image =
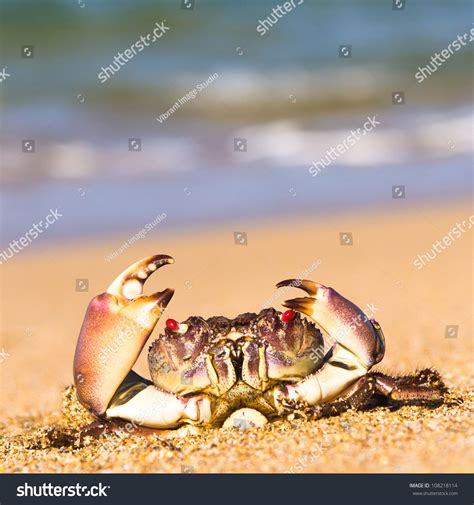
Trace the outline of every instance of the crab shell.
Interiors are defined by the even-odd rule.
[[[324,344],[322,335],[315,325],[298,314],[290,321],[283,321],[279,312],[271,308],[262,310],[259,314],[247,313],[230,320],[222,316],[210,318],[206,320],[200,317],[191,317],[179,325],[179,329],[174,331],[167,328],[151,346],[149,350],[148,359],[151,377],[155,385],[165,390],[182,395],[199,392],[221,396],[226,393],[240,380],[252,388],[262,392],[278,382],[296,382],[318,369],[322,357],[315,359],[314,349],[322,348]]]

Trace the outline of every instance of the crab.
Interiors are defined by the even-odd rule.
[[[278,288],[300,287],[307,296],[283,302],[284,312],[269,307],[257,313],[244,313],[232,319],[221,316],[206,319],[194,316],[180,323],[168,318],[164,332],[150,345],[148,358],[151,380],[142,377],[131,369],[175,292],[169,288],[148,296],[143,294],[144,283],[151,274],[163,266],[175,262],[169,255],[154,255],[136,262],[119,275],[105,292],[93,298],[88,307],[78,340],[74,360],[74,379],[79,402],[101,423],[133,422],[138,428],[173,429],[187,425],[220,427],[238,411],[254,412],[254,419],[270,420],[297,415],[319,417],[339,414],[348,409],[361,409],[374,402],[424,403],[442,402],[446,389],[438,372],[428,368],[413,375],[396,377],[369,371],[384,357],[385,341],[380,324],[366,317],[362,310],[331,288],[309,280],[289,279],[276,284]]]

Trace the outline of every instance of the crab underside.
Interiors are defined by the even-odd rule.
[[[299,287],[308,295],[282,303],[288,309],[283,313],[272,308],[262,310],[259,314],[245,313],[231,319],[221,316],[205,319],[194,316],[181,323],[168,318],[164,332],[149,347],[148,360],[152,380],[147,380],[131,370],[174,292],[170,288],[146,297],[143,293],[144,282],[157,269],[174,261],[168,255],[155,255],[139,261],[124,271],[103,294],[97,296],[90,302],[80,333],[74,359],[74,376],[78,399],[100,422],[128,421],[139,427],[169,429],[184,425],[211,426],[229,425],[229,419],[241,423],[244,418],[257,425],[272,419],[298,415],[318,418],[382,403],[442,403],[446,388],[436,370],[426,369],[413,375],[394,377],[369,370],[384,357],[385,340],[378,322],[368,319],[358,307],[331,288],[308,280],[288,280],[280,282],[277,287]]]

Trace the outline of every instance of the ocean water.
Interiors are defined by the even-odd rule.
[[[431,56],[473,28],[471,1],[408,1],[402,10],[393,10],[391,0],[305,1],[284,16],[262,36],[256,29],[278,3],[270,1],[195,1],[192,9],[182,9],[179,1],[6,1],[2,2],[0,71],[6,67],[9,75],[0,82],[1,124],[1,244],[20,236],[52,208],[60,207],[65,217],[48,230],[48,238],[102,234],[139,228],[165,211],[167,227],[229,219],[287,214],[332,212],[359,207],[392,205],[393,186],[405,186],[405,204],[463,198],[472,193],[472,40],[468,41],[420,84],[414,74],[430,62]],[[170,30],[135,55],[103,84],[99,72],[114,61],[114,57],[154,30],[156,23],[164,23]],[[313,178],[309,168],[370,118],[375,116],[381,124],[348,148]],[[348,46],[351,58],[341,58],[340,46]],[[25,141],[34,141],[34,153],[25,149]]]

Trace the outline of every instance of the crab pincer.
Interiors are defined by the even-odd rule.
[[[148,296],[143,295],[143,287],[147,278],[160,267],[174,262],[172,257],[165,255],[154,255],[136,262],[119,275],[104,293],[93,298],[88,307],[78,340],[74,360],[74,378],[79,401],[98,419],[121,419],[131,421],[138,425],[153,428],[174,428],[183,422],[194,423],[206,422],[211,417],[211,404],[209,399],[201,394],[185,398],[159,389],[149,381],[131,370],[160,317],[174,294],[173,290],[169,288]]]
[[[169,255],[154,255],[136,262],[119,275],[105,292],[93,298],[88,307],[80,333],[75,353],[73,370],[78,399],[85,406],[96,416],[102,416],[118,388],[131,369],[164,310],[175,293],[171,288],[148,296],[143,295],[143,287],[146,280],[154,271],[174,261]]]
[[[383,334],[378,324],[368,319],[361,309],[333,289],[309,280],[299,280],[292,279],[279,282],[276,287],[299,287],[310,296],[284,301],[283,305],[290,309],[306,314],[328,333],[332,345],[320,368],[300,382],[276,388],[275,393],[277,401],[304,402],[314,405],[322,404],[333,399],[339,395],[349,386],[365,375],[369,369],[383,358],[385,346]]]

